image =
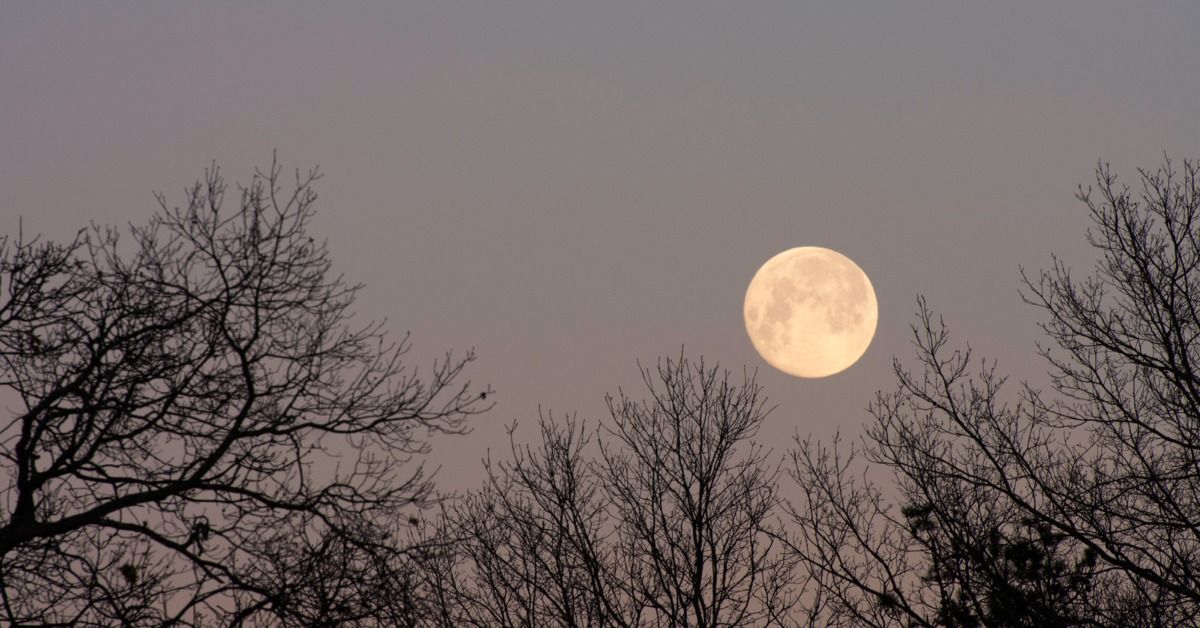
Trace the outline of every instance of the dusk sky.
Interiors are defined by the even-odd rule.
[[[276,152],[285,169],[322,167],[315,235],[327,238],[336,270],[366,285],[355,310],[365,318],[387,318],[394,333],[413,332],[412,364],[424,367],[445,350],[477,349],[470,379],[495,388],[497,404],[469,436],[435,441],[443,489],[466,489],[479,481],[481,456],[507,447],[503,426],[515,419],[530,429],[540,406],[593,419],[604,413],[603,394],[622,386],[640,397],[637,363],[685,352],[736,370],[753,369],[777,409],[758,437],[782,453],[793,433],[857,435],[875,390],[893,388],[892,356],[907,360],[916,296],[924,293],[955,335],[1017,379],[1037,381],[1044,369],[1035,353],[1037,313],[1018,296],[1020,266],[1036,273],[1056,253],[1081,273],[1090,267],[1086,209],[1072,197],[1102,159],[1131,184],[1138,168],[1200,154],[1200,1],[1140,2],[751,2],[667,1],[362,2],[50,3],[11,1],[0,3],[0,215],[4,229],[61,240],[88,224],[142,223],[155,211],[154,190],[176,202],[214,159],[229,179],[245,181]],[[846,371],[823,379],[800,380],[766,365],[748,340],[741,313],[746,286],[761,264],[781,250],[806,245],[835,248],[870,275],[879,301],[879,329],[862,359]]]

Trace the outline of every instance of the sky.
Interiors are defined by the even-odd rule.
[[[469,436],[437,439],[432,457],[443,489],[460,490],[479,483],[482,456],[507,450],[504,425],[519,420],[518,438],[531,439],[539,407],[594,420],[604,414],[603,394],[621,387],[640,396],[637,365],[685,352],[734,370],[752,369],[776,409],[758,437],[782,453],[793,434],[858,436],[875,391],[893,389],[892,357],[911,362],[910,333],[918,293],[943,315],[955,338],[998,360],[998,370],[1036,383],[1044,370],[1036,354],[1038,313],[1020,301],[1020,267],[1036,272],[1056,254],[1081,273],[1091,265],[1085,208],[1073,196],[1102,160],[1131,182],[1137,168],[1200,155],[1200,4],[1194,0],[723,2],[702,0],[318,2],[5,2],[0,3],[0,226],[57,240],[88,224],[142,223],[155,211],[154,190],[176,201],[214,160],[230,180],[245,180],[276,153],[284,168],[322,167],[314,234],[327,238],[336,270],[366,285],[355,310],[413,338],[412,363],[424,366],[448,349],[477,351],[469,377],[496,390],[497,404]],[[858,364],[830,378],[803,381],[776,371],[757,356],[744,330],[741,301],[754,271],[775,253],[796,246],[827,246],[849,256],[871,277],[881,307],[876,337]]]

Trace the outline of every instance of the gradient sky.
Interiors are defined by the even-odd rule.
[[[287,168],[322,166],[317,234],[328,237],[336,269],[367,285],[357,311],[413,333],[415,362],[424,363],[447,348],[478,350],[471,378],[496,388],[498,404],[469,437],[436,441],[443,488],[464,488],[477,483],[485,450],[507,448],[502,426],[515,418],[531,428],[539,406],[598,417],[607,391],[638,386],[636,363],[686,351],[735,369],[759,368],[759,380],[778,407],[760,437],[782,449],[792,433],[858,433],[875,390],[892,388],[891,357],[911,357],[908,331],[918,292],[945,315],[953,333],[1017,378],[1038,379],[1036,312],[1020,302],[1018,266],[1039,270],[1054,251],[1080,271],[1090,266],[1086,212],[1072,195],[1103,159],[1129,180],[1137,166],[1157,167],[1163,156],[1200,158],[1200,2],[1180,1],[903,1],[856,2],[564,1],[280,2],[4,2],[0,3],[0,219],[4,228],[64,239],[86,223],[142,222],[154,211],[153,190],[177,200],[213,159],[233,181],[270,162],[273,149]],[[760,264],[782,249],[804,245],[828,246],[850,256],[872,277],[881,307],[877,337],[859,364],[832,378],[800,381],[771,369],[752,349],[740,316],[745,287]]]

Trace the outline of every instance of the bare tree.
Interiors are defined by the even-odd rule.
[[[359,288],[332,274],[326,247],[307,231],[314,212],[316,171],[296,175],[294,186],[284,190],[278,165],[255,175],[232,209],[225,205],[227,187],[215,166],[187,194],[185,206],[172,208],[160,194],[161,210],[144,226],[130,227],[126,244],[116,229],[92,226],[64,245],[6,237],[0,241],[0,383],[13,410],[0,429],[0,618],[13,625],[36,622],[83,625],[288,621],[313,625],[387,618],[363,612],[363,575],[384,573],[369,566],[403,558],[396,527],[406,509],[428,502],[432,485],[413,458],[425,452],[427,433],[462,431],[467,417],[482,410],[481,396],[458,382],[470,357],[440,361],[421,377],[403,361],[409,340],[387,340],[382,322],[355,324],[350,310]],[[333,573],[305,573],[337,565],[360,586],[331,588]]]
[[[1140,171],[1140,190],[1121,186],[1107,167],[1097,169],[1098,188],[1079,192],[1094,224],[1088,239],[1101,255],[1093,274],[1080,282],[1060,260],[1036,277],[1025,277],[1026,300],[1046,315],[1042,328],[1052,343],[1039,349],[1050,368],[1050,391],[1025,386],[1015,395],[1004,395],[1005,380],[990,363],[973,361],[969,348],[952,349],[945,326],[922,302],[913,335],[921,368],[915,374],[897,361],[898,389],[879,396],[871,408],[874,419],[862,448],[801,443],[790,470],[805,492],[792,509],[797,529],[792,548],[818,578],[830,601],[829,623],[872,625],[1179,625],[1192,623],[1200,612],[1200,181],[1197,164],[1185,161],[1181,173],[1168,162],[1157,171]],[[855,476],[850,458],[864,453],[869,461],[896,474],[896,502],[871,478]]]
[[[443,533],[451,552],[433,572],[441,579],[430,586],[445,595],[454,613],[444,618],[446,625],[559,626],[729,626],[785,623],[794,595],[789,564],[775,541],[776,467],[768,463],[768,452],[751,442],[767,411],[761,391],[750,375],[740,383],[730,382],[729,373],[681,358],[641,372],[650,396],[641,402],[622,394],[608,398],[609,420],[595,431],[572,419],[542,418],[539,448],[513,444],[511,461],[488,463],[489,481],[446,513]]]

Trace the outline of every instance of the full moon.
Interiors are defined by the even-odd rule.
[[[744,318],[747,331],[756,351],[772,366],[791,375],[804,378],[821,378],[841,372],[856,362],[867,349],[874,335],[878,319],[878,305],[872,284],[863,270],[847,257],[835,251],[819,247],[798,247],[781,252],[762,265],[749,284],[744,300]]]

